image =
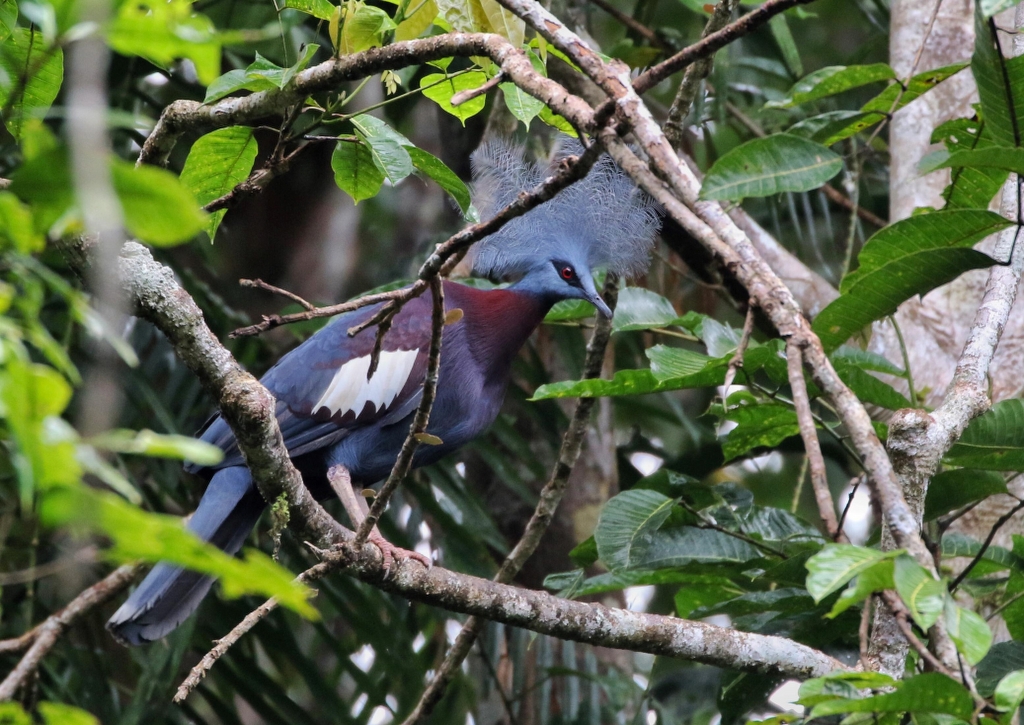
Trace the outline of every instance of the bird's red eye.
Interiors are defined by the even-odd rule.
[[[573,279],[575,275],[574,271],[571,266],[567,266],[561,269],[561,275],[564,280],[568,281]]]

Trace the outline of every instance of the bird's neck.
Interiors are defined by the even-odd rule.
[[[482,290],[452,283],[452,290],[446,289],[446,306],[450,309],[455,306],[463,308],[467,326],[466,330],[467,340],[475,358],[497,372],[508,370],[514,357],[550,309],[554,301],[543,295],[515,288]]]

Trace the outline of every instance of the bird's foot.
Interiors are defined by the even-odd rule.
[[[374,527],[368,538],[368,541],[378,547],[382,555],[385,573],[385,577],[389,575],[395,559],[412,559],[419,562],[429,569],[433,563],[431,558],[418,552],[401,548],[393,544],[383,537]]]

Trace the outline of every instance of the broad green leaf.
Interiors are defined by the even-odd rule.
[[[825,701],[815,705],[809,716],[810,719],[845,713],[887,713],[891,712],[932,713],[951,715],[962,720],[970,720],[973,714],[974,702],[967,690],[950,678],[938,673],[924,673],[903,681],[894,692],[857,699],[838,699]]]
[[[397,138],[395,133],[384,121],[368,115],[353,117],[352,122],[358,133],[370,150],[374,163],[390,182],[393,186],[413,172],[413,165],[409,154]]]
[[[142,560],[149,562],[166,561],[220,578],[224,596],[235,597],[248,593],[277,597],[281,603],[308,618],[317,619],[317,612],[308,601],[309,590],[303,585],[294,581],[292,575],[268,556],[257,550],[248,550],[242,559],[235,558],[200,540],[185,528],[180,518],[145,512],[114,495],[80,486],[61,486],[47,492],[40,507],[41,518],[49,526],[72,526],[101,532],[112,540],[111,556],[120,561]]]
[[[1008,173],[1002,169],[984,168],[954,167],[951,172],[950,183],[943,192],[943,197],[946,201],[945,209],[966,208],[987,208],[1004,183]],[[993,145],[991,134],[984,121],[974,118],[961,118],[949,121],[941,125],[932,133],[932,143],[945,143],[947,153],[985,149]]]
[[[438,15],[438,7],[433,0],[424,0],[413,14],[398,24],[394,34],[394,40],[399,41],[410,40],[418,38],[431,26]]]
[[[16,0],[0,0],[0,42],[5,41],[12,33],[15,30],[18,16],[18,6]]]
[[[229,193],[234,187],[247,179],[252,169],[259,148],[251,128],[240,126],[230,126],[204,135],[193,144],[186,161],[180,177],[182,184],[194,194],[199,204],[204,205]],[[206,230],[211,240],[215,239],[217,229],[227,210],[222,209],[214,212],[210,215]]]
[[[222,450],[218,447],[188,436],[155,433],[150,430],[135,431],[127,430],[114,430],[88,440],[90,444],[102,449],[120,453],[186,460],[200,465],[211,466],[220,463],[224,455]]]
[[[843,165],[841,157],[824,146],[791,134],[776,134],[747,142],[723,155],[706,174],[701,191],[701,198],[719,200],[737,200],[747,197],[761,197],[788,191],[805,191],[817,188],[839,173]]]
[[[611,570],[630,567],[644,555],[655,533],[668,517],[677,501],[652,490],[636,489],[623,492],[609,500],[602,510],[593,535],[600,558]]]
[[[392,19],[384,10],[364,3],[359,0],[350,0],[342,8],[345,13],[344,20],[337,43],[337,50],[340,55],[348,55],[361,52],[370,48],[379,47],[383,44],[383,34],[397,27]]]
[[[475,221],[475,211],[472,206],[470,194],[466,185],[451,169],[435,156],[414,146],[404,146],[415,169],[432,179],[456,201],[464,217],[470,221]]]
[[[41,251],[45,246],[45,238],[35,229],[31,209],[20,201],[12,192],[0,192],[0,240],[5,248],[8,244],[21,254],[32,254]]]
[[[840,672],[832,673],[823,677],[810,679],[801,684],[799,691],[799,704],[805,707],[812,707],[818,703],[843,697],[859,697],[859,690],[874,689],[891,689],[898,682],[891,677],[880,673],[870,672]]]
[[[16,139],[20,139],[25,125],[30,118],[44,116],[59,92],[63,78],[63,52],[61,48],[48,46],[42,33],[24,28],[14,28],[9,38],[0,43],[0,108],[8,111],[4,121],[9,131]]]
[[[169,246],[188,241],[207,226],[208,216],[200,208],[194,196],[175,175],[167,170],[150,166],[137,167],[118,159],[113,159],[111,169],[114,185],[122,206],[127,229],[140,240],[155,246]]]
[[[884,116],[876,112],[866,113],[858,111],[841,110],[829,112],[805,119],[790,127],[785,133],[806,138],[827,147],[875,125],[883,120]]]
[[[971,69],[976,81],[984,119],[994,143],[1001,146],[1016,147],[1022,144],[1021,115],[1024,111],[1024,57],[1004,58],[994,28],[994,23],[985,18],[979,4],[975,10],[975,47],[971,63]]]
[[[941,546],[942,557],[948,559],[959,557],[975,558],[980,552],[982,559],[995,565],[996,568],[1003,569],[1013,567],[1022,568],[1020,558],[1014,553],[1003,547],[993,545],[987,546],[982,554],[982,543],[971,536],[957,532],[949,532],[942,537]]]
[[[651,371],[655,378],[661,381],[667,381],[682,378],[688,378],[713,369],[722,367],[722,363],[728,364],[720,358],[713,358],[698,352],[683,348],[676,348],[663,345],[657,345],[647,349],[645,353],[651,361]],[[717,370],[710,379],[714,382],[718,380]],[[721,374],[724,383],[724,370]],[[712,381],[709,385],[717,384]]]
[[[1008,674],[1015,671],[1024,669],[1024,643],[1013,641],[994,644],[987,655],[978,663],[976,684],[979,692],[983,697],[991,697],[1000,681]]]
[[[643,550],[635,553],[632,566],[639,568],[652,569],[681,567],[693,563],[726,564],[739,564],[761,558],[763,554],[760,550],[747,542],[719,531],[686,526],[665,528],[658,532]]]
[[[1016,670],[1005,675],[999,682],[995,689],[994,698],[994,703],[997,709],[1003,712],[1012,712],[1018,710],[1024,700],[1024,670]]]
[[[816,602],[820,602],[827,596],[836,591],[849,581],[879,562],[897,555],[893,552],[883,552],[869,548],[845,544],[828,544],[821,551],[810,558],[805,565],[808,571],[806,588]]]
[[[107,40],[114,50],[124,55],[137,55],[165,68],[178,58],[188,58],[194,63],[199,80],[204,85],[210,85],[220,73],[221,44],[213,23],[206,16],[193,12],[191,0],[134,0],[121,4],[117,15],[107,32]]]
[[[883,62],[870,65],[846,66],[831,66],[823,68],[808,75],[793,86],[785,99],[766,104],[767,107],[791,107],[837,94],[872,83],[896,79],[895,73],[889,65]]]
[[[33,720],[24,710],[20,704],[15,702],[5,702],[0,704],[0,722],[4,725],[33,725]]]
[[[529,128],[530,121],[538,115],[545,107],[544,102],[537,99],[527,93],[513,83],[507,82],[499,84],[506,106],[512,114]]]
[[[931,521],[948,513],[996,494],[1007,492],[1004,478],[996,472],[965,468],[945,471],[934,476],[928,487],[925,503],[924,521]]]
[[[799,428],[795,411],[787,405],[775,403],[763,403],[754,405],[742,405],[727,411],[725,418],[738,424],[727,433],[722,442],[723,453],[726,463],[753,450],[763,448],[773,448],[786,439],[799,434]]]
[[[295,9],[323,20],[330,20],[336,6],[332,4],[329,0],[285,0],[284,7]]]
[[[804,589],[788,587],[771,590],[746,593],[731,599],[705,606],[693,612],[694,618],[701,619],[710,616],[725,614],[731,617],[735,617],[764,612],[794,613],[807,611],[813,608],[813,600]]]
[[[384,180],[384,174],[378,167],[368,146],[361,139],[353,142],[340,140],[333,153],[331,162],[336,182],[340,188],[351,196],[356,203],[362,200],[373,197],[379,192]]]
[[[967,63],[958,63],[924,72],[912,77],[904,89],[899,83],[891,84],[877,96],[865,104],[860,110],[864,113],[876,112],[887,115],[901,109],[929,91],[943,81],[967,67]]]
[[[987,654],[992,644],[993,636],[989,627],[983,618],[972,610],[958,606],[951,596],[947,596],[945,601],[944,620],[947,632],[963,656],[971,666],[977,665]]]
[[[425,96],[439,105],[443,110],[459,119],[464,125],[466,120],[483,110],[486,103],[486,95],[481,95],[457,106],[451,106],[451,97],[461,91],[479,88],[488,79],[483,71],[470,71],[450,78],[443,74],[430,74],[420,79],[420,86]]]
[[[913,619],[922,629],[926,630],[931,627],[942,613],[947,592],[944,584],[934,578],[909,555],[903,554],[896,558],[894,568],[894,580],[897,592],[907,607]]]
[[[990,17],[1016,6],[1021,0],[979,0],[979,7],[984,17]]]
[[[673,386],[673,380],[660,381],[647,369],[617,371],[611,380],[601,379],[556,382],[539,386],[530,400],[534,401],[555,398],[579,397],[583,398],[602,397],[615,397],[629,395],[639,395],[678,389]]]
[[[434,0],[440,13],[453,29],[460,32],[487,32],[491,29],[489,21],[479,0]]]
[[[42,716],[45,725],[100,725],[100,721],[89,712],[63,703],[49,702],[39,702],[38,707],[39,712]]]
[[[888,384],[860,368],[852,365],[836,364],[836,372],[843,381],[863,403],[867,403],[891,410],[895,410],[912,407],[910,401],[900,392]]]
[[[769,25],[772,34],[778,45],[787,66],[795,77],[803,76],[804,71],[799,52],[785,16],[784,14],[778,14],[771,18]]]
[[[680,318],[670,301],[661,295],[642,287],[625,287],[620,291],[613,321],[613,332],[621,332],[661,328],[679,324]]]
[[[727,578],[710,575],[694,574],[679,570],[667,569],[652,570],[644,569],[618,569],[590,577],[581,577],[574,582],[576,572],[582,574],[582,570],[551,575],[545,579],[544,587],[558,591],[560,596],[566,596],[567,585],[572,586],[571,597],[576,598],[614,591],[620,591],[630,587],[669,584],[685,585],[681,591],[686,591],[694,595],[691,609],[720,600],[701,595],[712,591],[725,593],[724,598],[735,597],[743,592]]]
[[[881,230],[868,240],[858,257],[860,266],[842,280],[840,287],[842,294],[822,311],[814,321],[813,327],[828,352],[836,348],[865,326],[894,312],[900,304],[914,295],[923,294],[955,278],[967,270],[992,265],[993,259],[979,252],[966,248],[1012,223],[994,213],[981,210],[951,210],[918,215],[900,221]]]
[[[953,465],[999,471],[1015,471],[1024,470],[1024,401],[1012,399],[996,403],[985,413],[971,421],[959,440],[946,455],[945,460]]]
[[[878,354],[855,347],[842,345],[830,357],[835,365],[854,366],[866,371],[871,371],[901,377],[906,377],[906,372],[883,356]]]
[[[538,119],[550,126],[573,138],[578,138],[578,133],[571,123],[564,117],[555,113],[552,109],[545,105],[538,115]]]
[[[893,577],[894,565],[892,559],[886,559],[875,563],[860,573],[850,584],[836,602],[828,615],[829,618],[834,618],[851,607],[867,598],[872,593],[895,588]]]
[[[1024,173],[1024,148],[996,146],[989,146],[979,149],[956,151],[952,153],[940,152],[930,155],[922,160],[920,171],[926,173],[942,168],[966,167],[977,169],[996,169],[1018,173]]]
[[[294,65],[288,68],[284,68],[273,63],[256,52],[254,61],[244,70],[239,69],[233,70],[215,79],[208,87],[204,103],[211,103],[239,90],[248,90],[253,92],[285,88],[297,74],[306,68],[319,49],[317,44],[309,44],[304,47],[303,53]]]
[[[725,600],[733,598],[742,593],[731,580],[722,577],[720,582],[694,582],[698,585],[683,586],[676,593],[674,601],[677,616],[688,619],[694,611],[700,608],[709,607]],[[668,575],[672,570],[662,570]]]

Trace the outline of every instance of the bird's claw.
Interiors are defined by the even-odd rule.
[[[429,569],[433,563],[431,558],[418,552],[399,547],[391,543],[380,534],[375,531],[368,536],[368,541],[378,547],[382,555],[385,577],[390,574],[395,559],[412,559],[419,562]]]

